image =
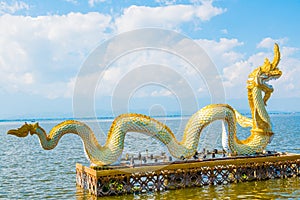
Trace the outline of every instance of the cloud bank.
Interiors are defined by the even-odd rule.
[[[30,10],[31,6],[22,1],[3,2],[3,0],[0,4],[0,57],[0,92],[4,94],[22,93],[32,95],[40,95],[49,99],[72,98],[75,80],[82,64],[91,51],[100,43],[116,34],[140,28],[156,27],[182,32],[187,27],[194,29],[201,29],[201,23],[207,23],[214,18],[228,12],[226,8],[214,6],[212,1],[202,1],[195,4],[178,4],[174,1],[156,1],[160,6],[145,6],[131,5],[123,8],[118,12],[107,13],[95,12],[71,12],[63,15],[51,14],[40,16],[19,15],[14,13]],[[217,67],[223,81],[228,99],[246,98],[246,82],[248,74],[256,67],[262,64],[265,57],[272,59],[274,42],[279,43],[282,57],[279,66],[283,72],[283,76],[273,84],[278,92],[274,92],[276,98],[300,97],[300,79],[296,77],[300,72],[300,60],[297,56],[300,49],[287,45],[289,37],[278,38],[266,37],[257,42],[256,46],[252,47],[254,53],[250,55],[242,49],[246,42],[238,38],[228,36],[229,29],[223,27],[219,31],[227,36],[223,37],[207,39],[194,36],[194,40],[206,51]],[[160,55],[145,51],[137,54],[133,54],[116,62],[112,68],[108,68],[104,75],[104,83],[98,83],[106,86],[99,92],[105,96],[111,95],[116,81],[120,80],[126,71],[135,68],[132,66],[142,63],[150,64],[154,60],[163,65],[174,66],[186,79],[191,80],[193,90],[199,92],[199,98],[209,95],[207,89],[203,85],[200,80],[195,78],[194,73],[187,68],[185,63],[166,54]],[[147,98],[147,93],[153,97],[162,96],[160,97],[171,96],[171,92],[155,87],[155,91],[139,92],[139,96]],[[102,4],[105,0],[88,0],[90,8]],[[70,3],[78,5],[79,1],[66,0]],[[179,81],[174,79],[174,84]]]

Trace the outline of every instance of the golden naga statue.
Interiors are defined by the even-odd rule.
[[[279,46],[275,43],[274,50],[274,58],[272,62],[266,59],[263,65],[256,68],[249,76],[247,83],[249,105],[251,109],[252,119],[243,116],[229,105],[225,104],[211,104],[201,109],[190,118],[185,128],[182,141],[178,141],[168,126],[148,116],[129,113],[118,116],[113,122],[107,135],[107,139],[105,145],[101,146],[98,142],[92,130],[85,124],[79,121],[69,120],[63,122],[53,127],[48,136],[43,128],[40,127],[38,123],[32,124],[26,124],[15,130],[9,130],[8,133],[19,137],[26,137],[29,133],[38,135],[42,147],[47,150],[55,148],[61,137],[65,134],[71,133],[79,135],[83,142],[86,154],[91,163],[98,166],[107,165],[115,162],[121,155],[123,151],[126,133],[131,132],[136,132],[148,135],[162,142],[168,149],[172,156],[179,159],[190,158],[194,155],[197,150],[200,135],[203,129],[209,124],[216,120],[222,120],[227,126],[228,135],[226,132],[226,127],[223,125],[223,147],[231,152],[239,155],[252,154],[262,152],[271,140],[273,134],[270,119],[265,107],[267,102],[273,91],[273,87],[267,84],[268,80],[280,78],[282,72],[277,68],[280,58]],[[242,127],[252,127],[250,136],[244,140],[239,140],[236,133],[236,125],[237,121]]]

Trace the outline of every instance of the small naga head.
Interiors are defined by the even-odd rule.
[[[7,134],[16,135],[14,136],[21,137],[25,137],[30,133],[32,135],[36,133],[36,129],[39,127],[38,123],[32,124],[28,124],[25,122],[26,123],[19,128],[17,129],[12,129],[7,132]]]
[[[263,99],[265,104],[265,106],[267,101],[270,97],[272,92],[274,91],[273,86],[268,84],[268,81],[278,79],[282,74],[282,72],[277,66],[280,60],[280,53],[278,44],[274,44],[274,58],[272,62],[270,62],[268,58],[266,58],[263,65],[258,67],[249,75],[248,84],[248,88],[251,88],[255,86],[259,87],[265,94],[264,98]]]

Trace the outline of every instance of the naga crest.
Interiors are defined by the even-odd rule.
[[[280,53],[278,44],[274,44],[274,58],[272,62],[270,62],[268,58],[265,58],[264,64],[263,65],[258,67],[249,75],[248,84],[248,89],[250,89],[254,87],[255,86],[259,87],[265,94],[263,100],[265,104],[265,106],[267,101],[270,97],[273,90],[273,86],[268,84],[268,81],[278,79],[282,74],[282,72],[277,66],[280,60]]]
[[[25,121],[25,124],[20,127],[21,128],[9,130],[7,133],[8,134],[14,135],[18,137],[25,137],[30,133],[32,136],[35,132],[36,134],[36,131],[38,127],[40,128],[38,123],[32,124],[27,124]]]

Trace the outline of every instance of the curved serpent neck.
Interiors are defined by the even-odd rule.
[[[96,146],[102,151],[102,147],[99,145],[97,140],[92,130],[85,124],[81,122],[73,120],[68,120],[59,124],[52,128],[48,136],[45,130],[39,126],[30,131],[31,134],[35,134],[39,136],[41,146],[46,150],[50,150],[56,147],[61,137],[66,134],[75,134],[80,136],[83,140],[87,139],[91,142],[90,143]]]
[[[261,90],[255,86],[248,94],[249,96],[249,103],[251,108],[252,118],[252,124],[251,135],[247,139],[243,140],[239,140],[236,133],[235,126],[235,120],[231,120],[227,121],[228,125],[229,132],[228,137],[228,141],[231,152],[236,153],[236,152],[244,154],[253,154],[258,152],[262,152],[270,142],[273,134],[271,130],[271,127],[268,114],[263,103],[262,98]],[[264,119],[267,119],[269,123],[264,122],[260,116],[264,116]]]
[[[251,111],[253,121],[252,130],[257,131],[272,132],[270,118],[263,101],[262,94],[262,90],[257,87],[255,87],[249,91],[249,98],[248,100],[250,105],[254,105],[249,107],[251,108]]]
[[[256,85],[257,86],[249,87],[248,85],[248,100],[251,111],[253,122],[252,127],[252,131],[261,132],[265,132],[269,133],[272,132],[271,125],[271,123],[269,115],[266,109],[264,101],[262,95],[262,90]]]
[[[272,135],[272,129],[270,119],[265,106],[272,93],[274,90],[272,86],[268,84],[268,81],[274,79],[278,79],[282,74],[281,70],[277,66],[280,60],[280,54],[279,47],[276,43],[274,46],[274,57],[272,63],[266,57],[264,64],[260,66],[253,70],[250,74],[247,82],[248,96],[249,105],[251,110],[253,122],[252,130],[250,131],[269,135]],[[264,93],[264,96],[261,94]]]

